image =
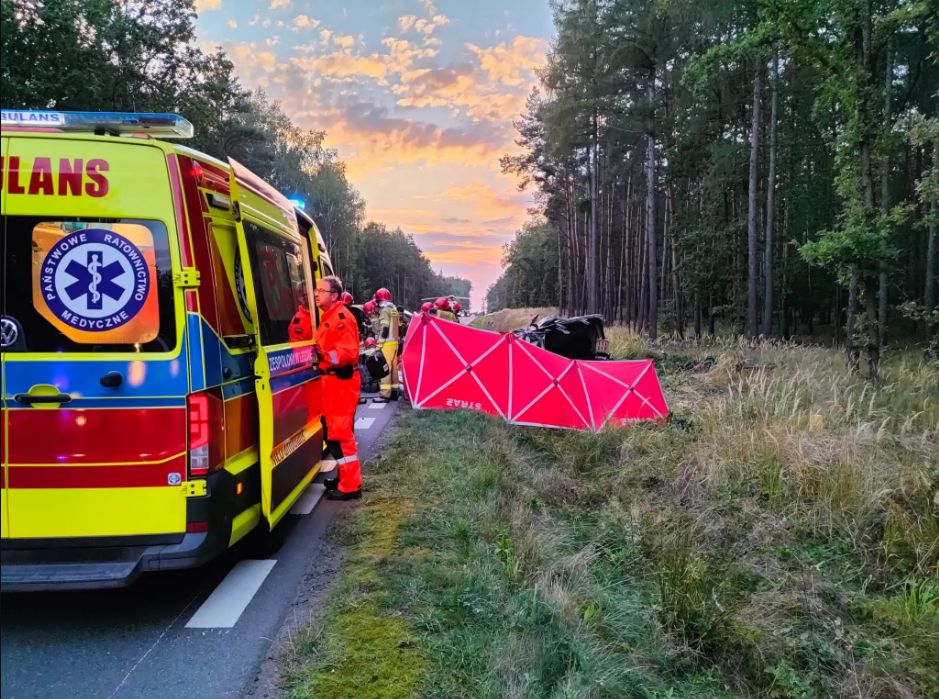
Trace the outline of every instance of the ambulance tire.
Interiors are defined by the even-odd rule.
[[[295,525],[302,518],[285,516],[272,531],[269,528],[266,521],[262,520],[242,541],[237,544],[235,549],[240,559],[268,559],[277,555]]]

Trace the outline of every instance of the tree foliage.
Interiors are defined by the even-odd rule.
[[[522,153],[502,160],[503,171],[519,174],[522,187],[535,190],[558,256],[553,287],[565,312],[595,311],[653,333],[657,327],[683,334],[691,323],[696,333],[725,329],[755,333],[758,326],[776,336],[839,334],[853,348],[866,347],[876,375],[879,285],[886,274],[887,321],[893,335],[918,331],[898,310],[903,302],[928,297],[935,306],[936,259],[929,172],[936,158],[928,129],[939,102],[939,15],[927,0],[736,0],[726,3],[679,0],[564,0],[554,4],[557,35],[539,83],[516,126]],[[506,255],[504,275],[493,288],[493,301],[510,306],[528,302],[544,280],[520,275],[513,254]],[[596,269],[596,307],[590,308],[591,266]],[[769,313],[764,309],[760,296],[769,297]]]

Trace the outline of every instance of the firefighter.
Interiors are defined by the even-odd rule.
[[[400,318],[397,308],[393,302],[390,291],[385,288],[380,288],[375,293],[375,300],[378,304],[379,316],[379,331],[377,338],[390,370],[389,374],[380,381],[380,395],[372,402],[383,403],[397,400],[399,391],[398,374],[398,346],[400,338]]]
[[[364,315],[365,332],[365,336],[377,337],[379,333],[380,328],[378,321],[378,306],[375,300],[368,300],[362,307]]]
[[[323,457],[323,471],[327,472],[338,466],[338,476],[324,481],[327,488],[326,498],[333,500],[350,500],[361,498],[361,471],[353,429],[355,413],[361,386],[361,377],[356,369],[359,355],[359,336],[355,321],[348,309],[341,302],[342,285],[338,277],[328,276],[318,281],[315,292],[316,303],[322,313],[315,337],[320,369],[325,373],[322,378],[323,414],[326,444]]]
[[[457,320],[451,309],[449,301],[446,297],[439,297],[434,304],[437,317],[442,319],[456,322]]]

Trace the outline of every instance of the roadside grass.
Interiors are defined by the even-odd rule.
[[[886,355],[883,386],[876,391],[848,373],[835,350],[818,347],[730,342],[646,345],[619,327],[608,332],[615,357],[654,355],[673,415],[667,425],[638,425],[598,434],[512,427],[490,417],[466,412],[405,412],[384,455],[368,472],[365,504],[350,509],[336,529],[348,552],[331,608],[292,645],[284,677],[292,696],[471,697],[939,697],[939,397],[936,372],[910,352]]]

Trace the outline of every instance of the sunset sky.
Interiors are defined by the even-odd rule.
[[[300,127],[327,131],[327,142],[347,164],[349,178],[367,201],[367,217],[412,234],[436,269],[473,280],[473,307],[478,311],[487,287],[500,275],[501,247],[525,221],[532,197],[517,190],[515,178],[500,174],[499,156],[517,150],[512,122],[520,116],[553,32],[547,0],[398,0],[379,2],[325,2],[310,0],[196,0],[198,37],[204,48],[225,47],[246,88],[262,87]]]

